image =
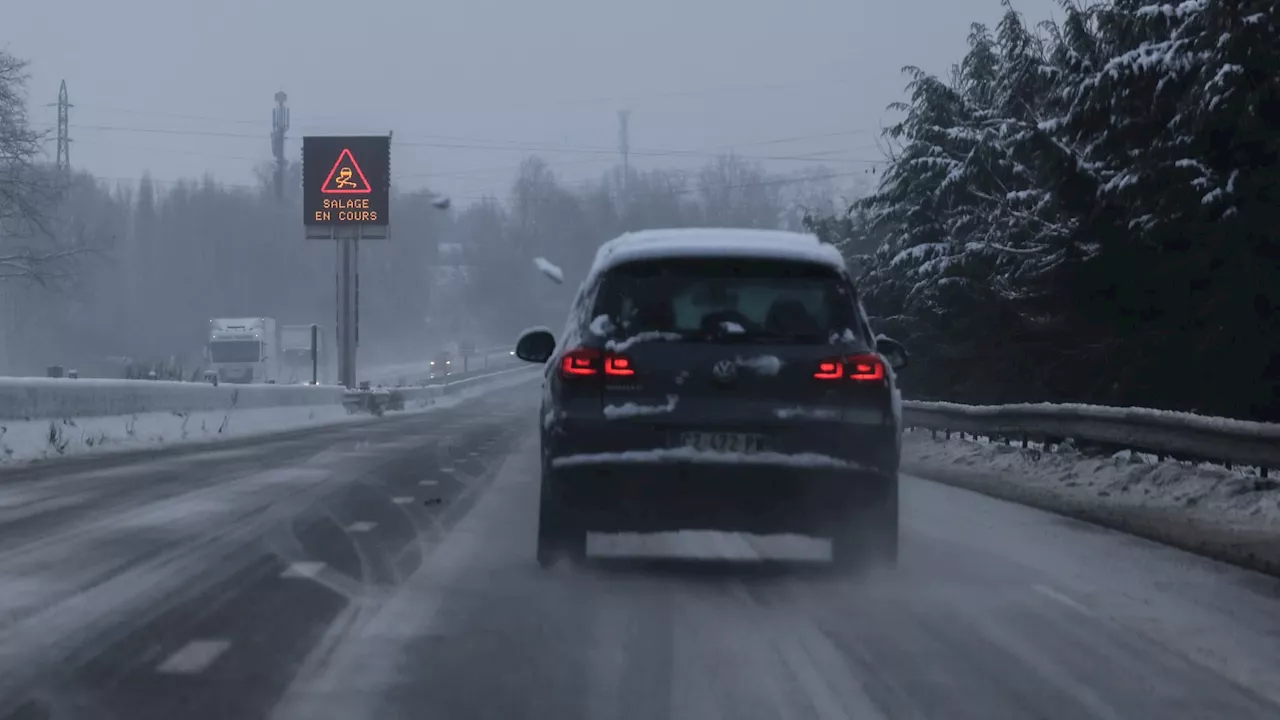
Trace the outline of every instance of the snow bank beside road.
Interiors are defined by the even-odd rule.
[[[92,451],[114,451],[145,448],[181,442],[214,441],[341,422],[348,419],[363,419],[369,416],[353,416],[338,402],[326,405],[232,409],[213,411],[184,411],[150,412],[124,415],[19,421],[0,421],[0,466],[11,463],[79,454]]]
[[[202,383],[139,380],[20,378],[0,377],[0,420],[27,420],[136,414],[156,412],[179,412],[224,410],[232,407],[242,409],[290,406],[306,406],[340,403],[343,389],[335,386],[281,385],[214,385]]]
[[[215,394],[216,401],[228,403],[221,408],[205,410],[196,405],[185,409],[86,416],[68,416],[22,420],[0,419],[0,466],[34,460],[87,453],[132,450],[182,443],[218,441],[346,422],[367,422],[373,418],[365,414],[351,415],[342,404],[343,388],[296,386],[238,386],[238,390],[260,390],[269,392],[241,394],[237,406],[229,406],[230,395]],[[404,389],[405,412],[418,412],[452,406],[479,395],[529,381],[531,373],[508,370],[447,385]],[[207,390],[232,390],[231,386],[213,386],[185,383],[159,383],[196,390],[187,400],[208,401]],[[177,390],[164,400],[175,405],[184,396]],[[131,382],[155,387],[156,381],[101,381],[108,384]],[[268,400],[280,400],[278,406],[253,406]]]
[[[1280,574],[1280,481],[1220,466],[1156,460],[1153,456],[1124,451],[1109,457],[1088,457],[1070,445],[1024,448],[984,440],[933,439],[928,431],[915,431],[904,434],[902,472],[963,487],[1107,526],[1269,573]]]

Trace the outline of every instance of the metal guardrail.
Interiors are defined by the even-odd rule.
[[[460,356],[454,360],[458,372],[452,372],[448,375],[431,375],[427,362],[420,362],[388,367],[380,367],[366,373],[364,379],[376,386],[380,384],[387,386],[397,385],[414,386],[425,383],[451,381],[506,366],[505,363],[515,361],[513,345],[483,350],[468,356]]]
[[[389,410],[403,410],[409,404],[417,404],[430,399],[448,396],[488,379],[524,369],[524,364],[507,363],[499,367],[494,367],[451,376],[430,384],[390,386],[374,386],[367,382],[361,383],[360,389],[346,390],[341,401],[350,413],[366,412],[379,416]]]
[[[393,381],[370,383],[375,387],[418,387],[437,384],[449,384],[494,371],[523,364],[513,355],[513,349],[503,348],[487,352],[483,357],[479,353],[472,357],[472,361],[466,365],[459,364],[460,369],[454,373],[433,375],[428,371],[392,373],[388,380],[394,377]]]
[[[1141,408],[1123,408],[1075,404],[1020,404],[993,406],[973,406],[941,402],[904,401],[903,406],[903,424],[908,427],[1022,440],[1053,441],[1068,438],[1169,457],[1257,467],[1263,471],[1280,469],[1280,425]]]
[[[507,347],[494,348],[477,352],[470,355],[461,355],[463,372],[468,373],[485,370],[497,363],[514,360],[514,346],[505,346]]]

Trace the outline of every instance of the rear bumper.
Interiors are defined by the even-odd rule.
[[[619,455],[578,455],[551,459],[545,491],[556,494],[559,507],[573,516],[574,524],[584,530],[606,532],[655,532],[679,530],[715,530],[767,534],[790,533],[828,536],[835,527],[847,525],[858,509],[883,506],[886,498],[897,493],[897,476],[819,456],[765,457],[746,462],[703,458],[693,459],[649,454],[649,461],[626,453]]]
[[[900,430],[897,425],[836,421],[794,421],[763,425],[745,420],[734,422],[719,422],[705,429],[716,432],[743,432],[763,435],[766,448],[772,452],[735,462],[717,463],[712,456],[680,457],[682,450],[672,449],[682,431],[703,429],[687,423],[666,423],[642,420],[614,421],[559,415],[545,426],[542,438],[547,456],[557,458],[556,463],[607,465],[612,463],[665,464],[689,462],[700,465],[725,465],[774,466],[784,469],[797,467],[818,470],[857,470],[896,476],[900,460]]]

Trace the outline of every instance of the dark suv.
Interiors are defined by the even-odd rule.
[[[542,469],[537,558],[544,567],[559,558],[584,559],[587,532],[657,532],[675,530],[719,530],[764,534],[795,533],[831,537],[834,563],[843,568],[862,567],[866,561],[896,562],[898,539],[898,474],[902,417],[893,372],[907,365],[903,346],[883,336],[876,340],[839,252],[809,235],[751,230],[665,230],[627,234],[603,246],[577,295],[559,345],[546,327],[527,330],[519,338],[516,354],[525,361],[547,363],[542,410]]]

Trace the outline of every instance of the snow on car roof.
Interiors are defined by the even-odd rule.
[[[794,232],[746,229],[716,228],[678,228],[627,233],[600,246],[589,276],[593,277],[621,264],[632,261],[679,257],[723,257],[777,259],[820,264],[842,271],[846,270],[845,260],[834,246],[822,243],[814,235]]]

